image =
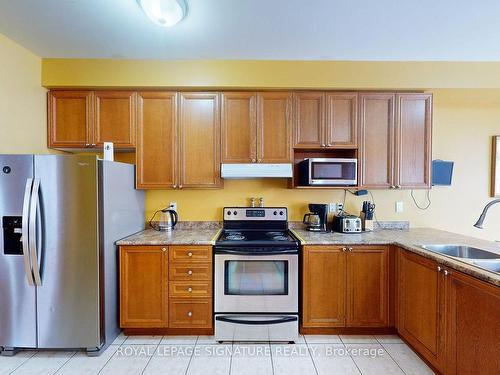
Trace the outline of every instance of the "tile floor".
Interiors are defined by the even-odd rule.
[[[134,336],[128,337],[120,335],[110,347],[99,357],[88,357],[82,352],[66,352],[24,351],[13,357],[0,357],[0,375],[8,374],[45,375],[53,374],[84,375],[103,374],[124,375],[128,374],[163,375],[210,375],[214,374],[237,375],[255,374],[264,375],[327,375],[334,374],[391,375],[395,374],[418,375],[433,374],[430,368],[405,344],[396,336],[364,336],[304,335],[295,345],[262,343],[248,344],[241,343],[227,344],[217,344],[212,336]]]

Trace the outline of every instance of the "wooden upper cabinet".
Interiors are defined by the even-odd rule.
[[[175,188],[177,184],[177,130],[178,126],[177,119],[177,94],[173,92],[138,92],[138,99],[137,122],[138,120],[136,161],[137,169],[137,188],[146,188],[150,189],[157,188]]]
[[[379,247],[375,246],[358,246],[350,249],[347,253],[346,268],[347,269],[346,276],[347,297],[346,308],[346,325],[349,327],[384,327],[388,326],[389,311],[389,296],[388,247],[383,246]]]
[[[394,186],[394,109],[395,95],[384,93],[363,93],[359,95],[360,107],[359,111],[360,129],[360,146],[361,186],[369,188],[390,188]]]
[[[292,159],[291,134],[291,93],[287,92],[265,92],[257,94],[257,161],[269,163],[290,163]]]
[[[447,359],[446,374],[500,374],[500,348],[499,344],[500,328],[500,288],[456,271],[452,270],[447,277],[448,281],[447,316]]]
[[[257,129],[256,120],[256,94],[251,92],[227,92],[222,94],[222,115],[221,119],[222,145],[222,162],[227,163],[248,163],[255,162],[257,158],[256,139],[256,133]]]
[[[48,94],[48,146],[56,148],[72,148],[70,147],[81,148],[87,147],[91,144],[92,130],[92,110],[93,104],[92,99],[93,95],[91,91],[50,91]]]
[[[396,188],[430,188],[431,184],[430,176],[431,162],[431,139],[432,95],[428,94],[418,94],[411,93],[396,95],[396,157],[395,161],[396,177]]]
[[[305,327],[343,327],[345,323],[345,254],[341,247],[319,246],[305,246],[303,253],[303,304],[302,325]]]
[[[325,94],[322,92],[298,92],[294,94],[294,147],[299,148],[317,148],[322,146],[325,142]]]
[[[220,171],[220,127],[219,94],[211,92],[203,93],[187,93],[180,93],[180,112],[179,121],[180,143],[179,188],[187,187],[202,188],[216,188],[221,186]]]
[[[326,108],[325,143],[327,147],[357,147],[357,139],[358,97],[358,93],[326,93]]]
[[[136,93],[131,91],[96,91],[94,94],[95,105],[94,103],[95,113],[94,139],[93,144],[97,146],[102,146],[103,142],[113,142],[115,148],[135,148],[136,118]]]
[[[167,248],[159,246],[122,246],[120,250],[120,327],[125,328],[168,327],[168,261]]]
[[[414,347],[426,359],[436,368],[442,370],[444,365],[445,331],[445,297],[444,276],[438,270],[438,264],[433,261],[401,249],[399,258],[398,273],[398,315],[399,319],[398,328],[400,335]]]

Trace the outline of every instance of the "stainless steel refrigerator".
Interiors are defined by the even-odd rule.
[[[0,155],[0,218],[2,222],[0,237],[0,349],[3,355],[9,355],[22,348],[57,349],[82,348],[90,355],[97,355],[111,343],[119,333],[117,256],[116,240],[144,229],[144,193],[134,189],[134,165],[99,160],[93,155]]]

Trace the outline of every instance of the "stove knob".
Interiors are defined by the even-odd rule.
[[[230,211],[228,211],[227,214],[230,215],[233,213]]]
[[[237,211],[234,211],[233,214],[236,215],[237,215]]]
[[[275,211],[272,213],[276,216],[278,214],[277,211]]]
[[[282,211],[281,210],[279,214],[282,216],[284,215],[284,212]]]

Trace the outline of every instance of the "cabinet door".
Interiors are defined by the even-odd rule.
[[[291,96],[289,92],[267,92],[258,94],[257,99],[257,158],[259,162],[274,163],[290,163],[292,159],[290,114],[291,106]]]
[[[430,188],[431,183],[430,179],[431,155],[431,121],[432,95],[428,94],[398,94],[396,97],[396,153],[395,165],[396,175],[396,188]]]
[[[177,94],[172,92],[139,92],[138,97],[138,119],[136,159],[137,171],[137,188],[176,188],[177,144]]]
[[[451,274],[448,276],[449,288],[447,316],[448,327],[447,364],[447,374],[500,374],[500,347],[499,343],[500,331],[500,288],[461,273],[451,270]]]
[[[324,146],[325,104],[325,96],[323,92],[299,92],[294,94],[294,148],[318,148]]]
[[[328,147],[357,147],[357,127],[358,107],[357,103],[358,93],[326,93],[326,113],[325,142]]]
[[[303,253],[303,306],[302,325],[305,327],[343,327],[345,324],[345,254],[340,247],[316,246],[305,246]]]
[[[220,171],[220,128],[219,93],[180,93],[180,188],[186,187],[199,188],[215,188],[221,186]]]
[[[445,338],[444,313],[444,287],[443,276],[438,270],[438,266],[436,262],[411,253],[405,250],[401,250],[399,259],[398,302],[398,312],[399,322],[398,327],[400,335],[406,340],[425,358],[438,369],[442,369],[443,361]]]
[[[256,94],[251,92],[228,92],[222,94],[222,116],[221,120],[222,132],[222,162],[227,163],[248,163],[256,161]]]
[[[168,326],[168,259],[166,247],[152,246],[122,246],[120,250],[120,326],[124,328],[133,328],[152,327],[159,328]]]
[[[97,146],[102,146],[104,142],[113,142],[115,148],[135,148],[136,118],[136,93],[129,91],[97,91],[94,96],[95,98],[95,114],[94,139],[93,144]]]
[[[365,93],[359,95],[360,105],[360,129],[361,135],[360,139],[361,171],[361,186],[368,188],[390,188],[394,186],[394,104],[395,96],[392,94],[380,93]]]
[[[48,94],[48,147],[75,148],[81,148],[88,147],[91,143],[92,111],[92,97],[93,95],[91,91],[50,91]]]
[[[384,327],[388,326],[388,279],[388,247],[367,246],[350,248],[347,254],[346,268],[347,302],[347,320],[346,325],[349,327]]]

